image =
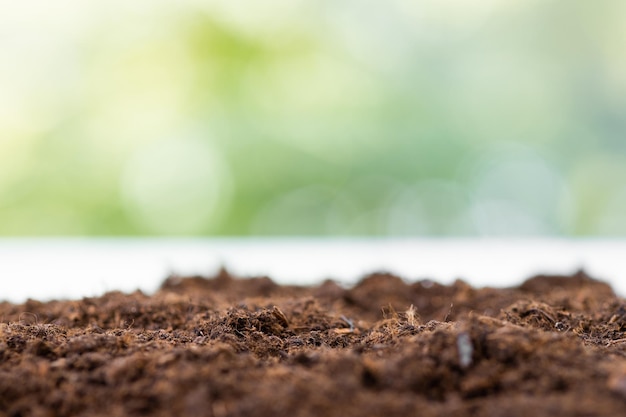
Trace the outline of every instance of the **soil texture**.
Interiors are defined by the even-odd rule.
[[[404,416],[626,416],[626,302],[607,285],[580,272],[572,276],[536,276],[513,288],[473,288],[461,280],[447,286],[428,280],[410,283],[384,272],[370,275],[348,289],[330,281],[311,287],[281,286],[266,277],[242,279],[221,270],[214,278],[170,276],[155,294],[110,292],[99,297],[79,300],[43,302],[30,300],[22,304],[0,303],[0,417],[39,416]]]

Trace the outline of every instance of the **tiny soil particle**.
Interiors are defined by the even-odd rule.
[[[237,278],[222,270],[216,277],[170,277],[155,294],[109,292],[99,297],[80,300],[41,302],[30,300],[23,304],[0,303],[0,417],[35,416],[402,416],[624,416],[626,408],[626,301],[615,295],[611,287],[580,272],[572,276],[536,276],[513,288],[474,288],[459,280],[448,287],[432,281],[410,283],[390,274],[370,274],[349,290],[329,280],[315,287],[280,286],[268,278]]]

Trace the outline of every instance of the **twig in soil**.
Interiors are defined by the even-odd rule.
[[[340,318],[349,325],[349,329],[350,333],[354,332],[354,325],[353,320],[349,319],[343,315],[341,315]]]
[[[272,313],[273,316],[279,321],[281,325],[285,328],[289,327],[289,322],[286,317],[284,313],[276,306],[273,306]]]
[[[554,317],[549,313],[548,312],[538,308],[531,308],[519,316],[523,318],[534,313],[542,316],[547,319],[550,323],[555,323],[556,321]]]
[[[607,348],[609,346],[611,346],[617,344],[626,343],[626,338],[621,338],[619,339],[611,340],[606,343]]]
[[[451,302],[450,307],[443,320],[443,322],[448,322],[451,314],[452,312],[453,306],[453,302],[452,304]]]
[[[418,324],[419,320],[419,316],[416,309],[412,303],[408,309],[407,309],[405,313],[408,324],[412,326],[416,326]]]
[[[395,309],[392,305],[393,304],[389,303],[387,308],[383,307],[382,306],[381,312],[382,310],[382,315],[385,320],[388,319],[388,315],[389,315],[391,319],[397,320],[398,319],[398,315]]]

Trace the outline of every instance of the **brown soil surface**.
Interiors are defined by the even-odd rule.
[[[0,416],[386,416],[626,416],[626,304],[607,284],[591,279],[582,272],[570,277],[537,276],[512,289],[473,288],[460,280],[448,287],[429,281],[409,283],[389,274],[372,274],[348,290],[330,281],[314,287],[279,286],[267,278],[235,279],[223,270],[213,279],[170,277],[156,294],[110,292],[101,297],[72,301],[0,303]]]

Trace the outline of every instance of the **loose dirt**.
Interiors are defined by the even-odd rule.
[[[570,277],[537,276],[512,289],[474,288],[459,280],[449,287],[430,281],[408,283],[390,274],[371,274],[349,289],[328,281],[313,287],[279,286],[268,278],[236,279],[223,270],[215,277],[169,277],[155,295],[113,292],[84,300],[41,302],[31,300],[23,304],[0,303],[0,416],[408,416],[613,416],[626,414],[626,304],[607,284],[591,279],[582,272]]]

